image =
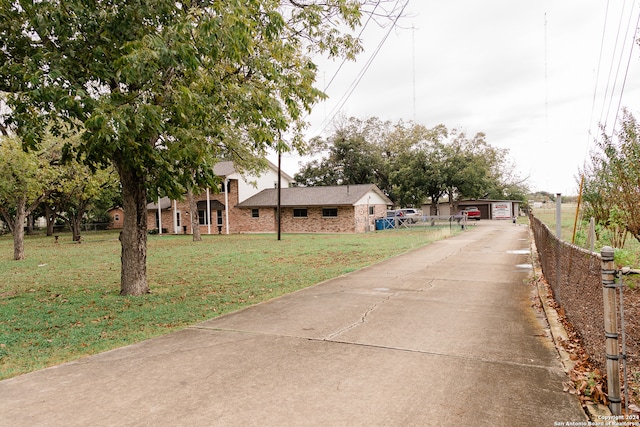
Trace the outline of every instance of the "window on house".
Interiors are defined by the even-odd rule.
[[[199,210],[198,213],[199,225],[207,225],[206,216],[206,211],[204,210]]]
[[[373,206],[369,206],[369,215],[371,216],[375,214],[375,207]]]
[[[336,208],[323,208],[322,211],[322,216],[325,217],[337,217],[338,215],[338,209]]]
[[[181,226],[180,219],[180,212],[176,212],[176,226],[179,227]]]
[[[296,209],[293,209],[293,217],[296,218],[306,218],[307,216],[307,209],[305,208],[300,208]]]
[[[222,226],[223,224],[223,217],[222,210],[217,210],[217,226]]]
[[[259,218],[259,209],[252,209],[251,214],[252,217],[255,218]]]

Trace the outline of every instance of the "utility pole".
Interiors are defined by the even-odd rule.
[[[415,27],[412,23],[412,55],[413,77],[413,120],[415,123],[416,119],[416,78],[415,55]]]
[[[280,145],[281,141],[279,141],[278,148],[278,167],[277,190],[277,209],[276,213],[277,217],[277,240],[280,241],[281,239],[281,149]]]

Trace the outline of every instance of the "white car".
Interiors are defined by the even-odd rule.
[[[415,223],[419,221],[422,217],[422,213],[420,210],[412,208],[402,208],[404,209],[399,209],[395,211],[397,217],[402,219],[406,219],[410,223]]]

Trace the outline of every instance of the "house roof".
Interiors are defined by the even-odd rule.
[[[170,199],[170,198],[165,196],[165,197],[160,198],[159,203],[160,201],[160,209],[166,209],[170,208],[172,203]],[[157,210],[158,208],[158,204],[153,202],[147,204],[147,210]]]
[[[281,206],[287,207],[306,206],[350,206],[354,205],[368,193],[373,191],[389,205],[393,203],[375,184],[362,184],[360,185],[326,186],[308,187],[290,187],[281,189]],[[266,189],[238,204],[239,208],[277,207],[277,189]]]
[[[213,170],[215,174],[215,175],[220,176],[226,176],[225,177],[233,174],[237,172],[236,171],[233,161],[223,161],[215,164],[214,165]]]
[[[213,168],[215,175],[222,177],[228,177],[236,173],[240,173],[236,169],[234,163],[231,161],[222,161],[215,164]],[[275,171],[277,173],[278,167],[268,160],[267,161],[268,167]],[[281,170],[281,175],[286,179],[293,182],[293,178],[285,172]]]
[[[209,206],[211,211],[218,210],[223,210],[225,209],[225,205],[221,202],[217,200],[209,200]],[[198,210],[206,210],[207,205],[207,201],[206,200],[202,200],[197,202],[197,206]]]

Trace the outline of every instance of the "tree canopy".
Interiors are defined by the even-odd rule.
[[[121,294],[143,294],[149,292],[146,277],[146,205],[148,197],[161,193],[180,198],[188,188],[216,187],[213,164],[222,157],[233,159],[239,168],[257,166],[268,148],[303,150],[304,113],[324,95],[314,87],[317,69],[311,58],[316,53],[353,58],[360,50],[360,42],[347,31],[356,27],[369,2],[347,0],[299,1],[261,0],[193,1],[156,0],[94,1],[80,0],[31,2],[0,0],[0,92],[9,112],[0,119],[4,128],[15,130],[26,147],[36,147],[48,131],[64,137],[80,131],[83,142],[66,150],[94,168],[113,164],[122,183],[123,207],[126,213],[122,239]],[[287,131],[288,144],[280,137]],[[376,8],[380,2],[370,2]]]
[[[351,118],[340,121],[332,135],[325,140],[316,140],[316,146],[325,149],[325,157],[308,162],[295,177],[299,185],[327,185],[375,183],[393,200],[401,207],[409,206],[418,207],[424,203],[431,203],[431,213],[436,214],[438,202],[445,197],[453,204],[463,198],[479,199],[484,198],[524,200],[527,188],[507,160],[508,150],[491,146],[482,132],[470,138],[463,132],[448,129],[442,124],[429,129],[421,124],[399,122],[394,124],[374,118],[365,120]]]
[[[24,246],[24,226],[25,218],[33,212],[57,187],[59,183],[59,172],[51,165],[56,159],[54,144],[49,140],[42,144],[39,150],[28,153],[22,149],[21,141],[16,138],[6,137],[0,137],[0,180],[0,215],[7,224],[14,237],[14,260],[21,260],[25,259]]]

